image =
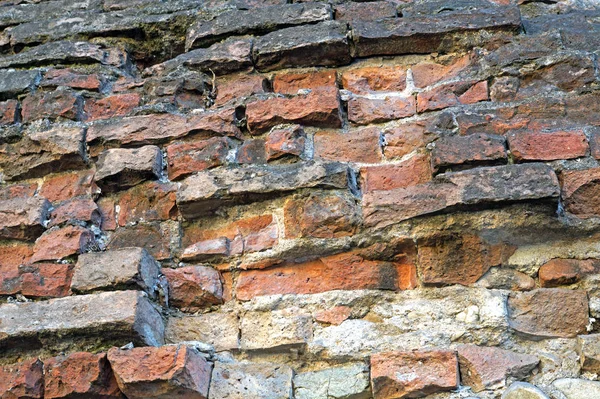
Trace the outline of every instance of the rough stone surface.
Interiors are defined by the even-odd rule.
[[[237,316],[232,313],[222,313],[215,312],[203,314],[193,315],[188,315],[181,317],[173,317],[169,318],[165,334],[166,343],[176,343],[184,341],[199,341],[207,343],[213,346],[217,352],[235,350],[239,349],[239,340],[238,336],[239,332],[239,321]]]
[[[214,368],[211,383],[209,399],[231,398],[266,399],[291,399],[293,394],[292,389],[292,382],[293,372],[291,368],[284,365],[269,363],[261,363],[257,364],[249,363],[232,363],[216,362]]]
[[[557,388],[568,399],[581,399],[593,397],[600,395],[600,382],[582,379],[568,378],[564,378],[553,381],[553,386]]]
[[[600,335],[596,334],[592,334],[588,335],[582,335],[578,336],[578,351],[580,358],[582,370],[594,373],[598,373],[600,369],[600,352],[598,344],[600,340]]]
[[[24,398],[39,399],[43,398],[44,390],[43,363],[38,359],[30,359],[17,364],[6,365],[0,368],[0,392],[2,392],[2,398]]]
[[[548,399],[548,397],[538,388],[531,384],[523,382],[514,382],[503,394],[501,399]]]
[[[30,239],[35,238],[43,232],[44,223],[48,218],[48,211],[51,205],[44,197],[36,196],[27,199],[24,201],[20,199],[10,199],[0,201],[0,236],[5,239]]]
[[[294,393],[296,399],[327,399],[331,398],[340,399],[344,398],[365,399],[370,396],[368,370],[365,364],[352,364],[339,367],[331,368],[299,374],[294,377]]]
[[[159,178],[162,170],[162,155],[160,149],[155,146],[145,146],[138,149],[111,149],[101,154],[98,160],[98,168],[95,177],[95,181],[101,188],[110,189],[114,189],[118,187],[125,188],[133,186],[147,179]]]
[[[184,311],[195,312],[211,305],[222,303],[222,285],[219,272],[209,267],[201,266],[188,266],[176,269],[163,268],[162,272],[167,278],[169,289],[169,300],[170,306],[177,307]]]
[[[281,311],[268,313],[262,312],[247,313],[241,320],[240,326],[241,332],[241,340],[240,345],[243,350],[285,350],[291,347],[304,346],[312,337],[312,322],[310,316],[292,308]]]

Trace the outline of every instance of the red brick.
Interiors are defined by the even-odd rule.
[[[416,122],[401,125],[397,127],[391,128],[384,131],[384,142],[385,140],[384,153],[387,158],[400,158],[418,149],[425,148],[426,145],[435,139],[435,135],[427,133],[424,123]]]
[[[34,254],[31,259],[31,262],[36,262],[48,260],[59,260],[67,257],[85,252],[90,245],[95,242],[94,234],[88,229],[78,226],[67,226],[63,228],[53,230],[49,230],[37,239],[34,246]]]
[[[314,90],[305,95],[300,95],[290,98],[286,98],[276,97],[265,100],[252,102],[247,104],[246,113],[249,131],[253,134],[257,134],[279,124],[286,123],[295,123],[312,126],[321,127],[341,127],[341,122],[339,108],[340,107],[337,89],[321,89]]]
[[[73,120],[80,120],[81,113],[82,99],[80,96],[70,91],[57,90],[52,92],[39,92],[29,95],[22,100],[22,114],[23,122],[30,122],[34,120],[46,118],[53,119],[61,118]]]
[[[600,128],[594,127],[589,136],[589,141],[591,156],[593,156],[596,160],[600,160]]]
[[[50,203],[44,198],[36,195],[32,197],[19,197],[7,200],[0,201],[0,239],[32,240],[38,237],[44,231],[50,205]]]
[[[487,81],[474,82],[472,81],[449,83],[418,93],[417,98],[417,111],[420,112],[435,110],[463,104],[471,104],[489,99]]]
[[[242,271],[237,279],[236,295],[239,300],[248,300],[260,295],[311,294],[335,290],[349,290],[372,289],[395,290],[414,288],[404,286],[408,276],[414,273],[414,265],[405,263],[397,263],[367,260],[355,253],[351,252],[326,257],[313,261],[300,264],[289,264],[269,269]]]
[[[47,359],[44,363],[45,384],[44,399],[53,399],[71,398],[79,396],[89,398],[101,398],[105,399],[116,398],[123,398],[107,359],[105,353],[95,354],[83,352],[78,352],[65,356],[60,356]]]
[[[304,152],[305,142],[305,133],[300,125],[286,127],[273,129],[268,135],[265,143],[267,160],[277,159],[286,156],[300,156]]]
[[[108,358],[113,369],[119,387],[128,399],[177,398],[207,399],[211,373],[211,365],[193,349],[185,346],[164,346],[159,348],[151,347],[134,348],[130,350],[110,349],[108,353]]]
[[[127,115],[136,107],[140,104],[141,98],[139,94],[135,93],[127,93],[125,94],[117,94],[100,99],[87,99],[85,103],[84,110],[88,121],[113,118],[114,117]]]
[[[319,71],[303,73],[286,73],[276,75],[273,80],[273,88],[274,92],[283,94],[294,95],[298,94],[298,90],[308,89],[312,90],[319,89],[330,89],[334,91],[338,88],[336,83],[337,75],[337,71],[333,70],[322,70],[324,71]]]
[[[580,218],[588,218],[600,215],[600,168],[582,170],[564,171],[560,175],[562,186],[561,194],[564,206],[566,211]]]
[[[505,143],[505,138],[501,136],[484,134],[473,134],[466,136],[456,136],[442,137],[435,142],[435,146],[432,151],[432,165],[435,171],[449,167],[469,165],[473,164],[486,165],[500,162],[504,163],[507,158]]]
[[[546,161],[562,159],[570,159],[585,156],[588,152],[588,144],[585,134],[579,130],[571,131],[560,131],[549,133],[523,132],[517,132],[513,133],[508,136],[508,141],[513,158],[517,161],[534,161],[532,160]]]
[[[227,237],[220,237],[218,238],[205,240],[197,242],[185,248],[181,255],[181,260],[208,260],[217,256],[227,256],[231,255],[231,250],[230,248],[232,245],[230,241]]]
[[[70,293],[70,288],[73,271],[73,264],[39,263],[32,265],[23,265],[19,267],[20,281],[20,293],[27,297],[37,297],[52,298],[68,296]]]
[[[13,124],[17,121],[17,115],[18,117],[17,111],[19,106],[18,101],[14,100],[9,100],[0,102],[0,126],[6,125]]]
[[[229,140],[221,137],[214,137],[209,139],[190,142],[177,142],[170,145],[166,148],[168,164],[168,172],[170,180],[176,180],[190,174],[224,164],[230,147]]]
[[[569,285],[578,282],[585,274],[596,273],[600,268],[600,264],[598,260],[586,259],[588,260],[566,259],[553,259],[540,267],[538,274],[540,282],[540,286],[545,288],[556,287],[563,285]]]
[[[100,215],[101,219],[101,223],[100,228],[105,231],[114,231],[117,227],[116,214],[115,203],[114,199],[105,197],[106,198],[100,198],[97,202],[98,208]]]
[[[348,306],[334,306],[332,308],[318,312],[315,316],[315,320],[321,323],[336,325],[340,324],[344,321],[348,319],[352,311],[352,308]]]
[[[168,226],[162,226],[156,223],[150,224],[141,224],[119,228],[111,235],[108,244],[107,249],[117,249],[129,247],[136,247],[145,248],[155,259],[160,260],[170,258],[170,246],[172,235]]]
[[[33,197],[38,187],[37,183],[19,183],[6,186],[0,188],[0,200],[7,200],[17,198],[29,197]]]
[[[409,159],[396,164],[388,164],[373,166],[368,166],[361,168],[361,187],[364,193],[377,190],[390,190],[396,188],[407,187],[427,182],[432,179],[432,175],[429,157],[425,155],[419,154]]]
[[[44,390],[43,363],[38,359],[31,359],[19,363],[0,367],[0,391],[2,399],[16,399],[20,398],[33,399],[39,399],[43,398]]]
[[[362,97],[352,97],[348,102],[348,120],[359,125],[363,125],[375,123],[381,123],[414,115],[416,111],[415,97],[411,95],[409,96],[388,96],[382,99],[373,99]]]
[[[223,289],[220,275],[218,271],[209,267],[203,266],[187,266],[175,269],[164,268],[160,271],[166,276],[169,286],[169,302],[170,306],[178,308],[185,312],[195,312],[217,304],[223,303]]]
[[[95,225],[99,226],[101,221],[101,217],[96,204],[90,197],[76,197],[69,200],[65,201],[54,207],[50,214],[50,220],[49,227],[60,225],[65,223],[72,224],[76,224],[82,222],[91,222]]]
[[[356,204],[352,198],[340,195],[328,195],[324,193],[320,194],[311,194],[309,197],[301,199],[290,199],[285,202],[284,207],[284,216],[285,234],[286,238],[310,237],[327,238],[334,238],[352,235],[356,230],[359,223]]]
[[[407,68],[403,66],[379,66],[375,67],[365,67],[347,70],[342,75],[342,82],[343,88],[357,94],[366,94],[383,91],[400,92],[406,88],[406,82]],[[370,3],[369,6],[374,3]]]
[[[136,186],[121,194],[118,201],[119,211],[118,224],[122,226],[139,222],[146,222],[150,221],[175,219],[177,217],[176,198],[176,185],[172,183],[148,182]]]
[[[378,353],[371,356],[371,383],[373,391],[374,399],[390,399],[427,396],[434,393],[450,391],[458,387],[459,377],[456,353],[452,351],[415,351],[413,352],[396,352]]]
[[[375,2],[363,3],[355,3],[355,2],[339,4],[335,6],[334,10],[335,20],[347,21],[351,21],[355,20],[360,21],[373,21],[384,18],[392,18],[396,17],[396,9],[392,2],[382,1],[373,1]]]
[[[471,55],[466,55],[458,58],[451,58],[452,62],[449,64],[444,64],[429,62],[420,63],[411,67],[414,83],[417,88],[424,88],[434,84],[443,80],[451,79],[455,77],[469,66],[471,62]]]
[[[98,91],[102,84],[101,77],[97,74],[84,74],[78,73],[70,69],[52,69],[46,72],[40,86],[45,87],[52,87],[65,86],[77,89],[83,89],[87,90]]]
[[[46,175],[39,194],[52,202],[63,201],[78,196],[93,196],[98,194],[99,190],[94,181],[94,172],[90,170],[71,172],[60,174],[56,174]]]
[[[266,147],[265,140],[261,139],[252,139],[244,141],[237,151],[236,156],[236,162],[243,164],[266,164]]]
[[[348,162],[375,163],[382,161],[381,138],[381,131],[377,128],[367,128],[349,132],[340,132],[322,131],[315,134],[314,139],[314,157],[318,159]]]
[[[183,242],[183,246],[186,247],[198,242],[209,240],[218,239],[224,237],[229,240],[229,254],[234,255],[238,255],[243,253],[256,252],[271,248],[278,243],[278,230],[273,215],[269,214],[249,217],[238,220],[216,229],[207,229],[202,226],[192,226],[184,230]]]
[[[236,100],[241,98],[248,97],[254,94],[265,93],[266,79],[260,75],[251,75],[243,74],[239,75],[230,76],[226,79],[217,79],[217,97],[215,101],[216,106],[222,105],[232,100]]]
[[[33,253],[33,245],[21,243],[14,243],[0,246],[0,295],[13,295],[19,293],[21,288],[21,275],[19,267],[20,265],[29,263],[31,257]]]
[[[468,234],[459,235],[455,234],[440,234],[421,240],[418,244],[419,275],[423,284],[436,286],[456,284],[469,285],[474,283],[486,273],[491,267],[500,265],[514,253],[515,248],[502,243],[492,245],[476,235]]]

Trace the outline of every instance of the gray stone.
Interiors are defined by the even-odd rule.
[[[503,394],[501,399],[550,399],[542,391],[533,385],[523,382],[514,382]]]
[[[200,341],[212,345],[217,352],[224,351],[239,350],[239,322],[237,316],[233,313],[215,312],[205,314],[178,316],[173,316],[168,319],[165,335],[166,343],[175,343],[189,341]]]
[[[150,294],[154,295],[160,268],[160,264],[143,248],[124,248],[98,253],[87,253],[79,256],[75,268],[70,288],[75,292],[82,293],[98,290],[138,286]]]
[[[209,399],[289,399],[293,397],[292,386],[292,382],[293,372],[291,368],[285,365],[269,363],[230,363],[216,362],[213,371],[211,383],[209,391]]]
[[[365,364],[359,363],[339,367],[307,372],[298,374],[294,378],[295,399],[367,399],[371,397],[370,391],[369,370]]]
[[[241,324],[241,350],[286,350],[293,347],[304,346],[312,337],[312,317],[297,308],[290,308],[279,311],[269,312],[249,312],[242,317]]]
[[[134,186],[145,180],[160,177],[162,170],[162,154],[160,148],[156,146],[146,146],[136,149],[126,149],[122,148],[105,150],[98,158],[95,179],[99,186],[104,190],[110,191],[119,188],[126,188]]]
[[[172,59],[145,69],[143,73],[145,76],[156,75],[164,75],[174,71],[180,68],[187,68],[208,73],[212,70],[216,75],[226,74],[237,71],[252,68],[252,63],[251,52],[253,41],[249,38],[231,38],[219,43],[214,44],[210,47],[202,49],[197,49],[180,55]]]
[[[591,334],[589,335],[582,335],[578,336],[578,352],[580,359],[582,370],[593,373],[600,374],[600,334]]]
[[[11,7],[4,6],[0,8],[0,27],[6,27],[40,19],[48,19],[62,16],[69,12],[88,10],[89,11],[99,10],[101,1],[97,0],[54,0],[31,4],[21,4]]]
[[[164,343],[164,326],[161,316],[154,308],[144,293],[137,291],[118,291],[90,295],[74,296],[39,302],[31,302],[12,304],[3,304],[0,308],[0,348],[23,349],[35,348],[42,345],[47,348],[62,340],[72,339],[77,337],[92,338],[101,341],[116,341],[133,342],[137,345],[146,346],[158,346]]]
[[[337,163],[308,162],[288,165],[239,167],[234,169],[226,169],[222,168],[200,172],[183,180],[182,185],[177,194],[177,206],[185,219],[191,219],[211,211],[228,203],[245,202],[303,188],[319,187],[324,188],[344,188],[348,186],[347,166]]]
[[[351,59],[350,55],[346,24],[335,21],[326,21],[317,24],[286,28],[265,35],[256,40],[253,50],[253,58],[257,69],[265,71],[293,67],[326,66],[344,65],[350,63]]]
[[[38,84],[41,79],[41,75],[39,71],[35,70],[17,70],[9,69],[7,70],[0,70],[0,98],[6,98],[13,97],[26,92],[34,88]]]
[[[485,30],[504,30],[510,32],[518,30],[521,24],[519,9],[514,6],[472,10],[466,10],[432,16],[388,19],[372,22],[352,22],[352,36],[354,41],[356,56],[361,57],[376,55],[393,55],[417,53],[428,53],[451,50],[454,45],[452,36],[459,31],[466,35],[469,31]]]
[[[583,379],[567,378],[563,378],[554,381],[553,386],[563,393],[567,399],[583,399],[600,398],[600,381],[592,381]]]
[[[205,47],[219,41],[228,36],[250,34],[262,34],[291,26],[317,22],[331,19],[332,11],[329,5],[322,3],[306,3],[302,4],[291,4],[252,8],[248,10],[234,10],[220,14],[212,20],[201,19],[192,25],[188,31],[186,41],[186,49],[198,47]]]
[[[99,45],[81,41],[77,42],[71,41],[59,41],[48,43],[25,50],[17,54],[6,56],[0,58],[0,68],[17,67],[22,67],[36,65],[49,65],[57,63],[99,63],[120,66],[122,62],[115,62],[117,57],[113,56],[115,50],[105,49]],[[34,73],[36,71],[19,71],[22,72]]]
[[[0,239],[19,239],[32,240],[41,235],[44,230],[44,223],[48,218],[50,205],[49,201],[42,197],[36,196],[29,198],[17,198],[4,200],[0,201]]]
[[[372,226],[382,227],[418,216],[437,212],[452,206],[465,205],[487,204],[501,202],[541,199],[558,198],[560,189],[556,175],[552,168],[544,164],[538,163],[529,164],[485,167],[459,172],[446,173],[438,175],[430,182],[405,188],[381,191],[366,192],[363,197],[363,216],[367,225]]]

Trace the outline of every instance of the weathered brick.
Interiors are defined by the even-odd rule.
[[[585,291],[550,288],[546,289],[538,289],[528,292],[510,293],[508,300],[508,319],[510,327],[520,334],[530,339],[537,340],[549,338],[563,338],[574,337],[585,332],[589,321],[588,297]]]
[[[136,107],[140,104],[141,98],[139,94],[135,93],[128,93],[124,94],[117,94],[99,99],[86,99],[84,107],[84,111],[86,115],[86,120],[91,121],[110,118],[127,115]]]
[[[405,124],[393,128],[387,129],[383,131],[384,141],[384,153],[387,158],[401,158],[420,148],[425,148],[425,146],[436,138],[435,134],[428,133],[424,124],[418,122]]]
[[[48,260],[59,260],[74,255],[83,253],[95,243],[95,238],[92,231],[86,228],[79,226],[68,226],[61,228],[57,228],[49,230],[40,236],[36,241],[34,247],[34,253],[30,262],[36,262]]]
[[[85,155],[83,145],[84,129],[77,127],[64,127],[57,127],[47,130],[37,130],[33,127],[25,132],[24,138],[17,143],[8,143],[0,144],[0,167],[6,179],[11,180],[43,176],[50,173],[86,167],[84,159]]]
[[[292,394],[292,385],[293,371],[289,366],[281,364],[265,363],[226,363],[217,361],[214,368],[211,383],[209,399],[232,398],[259,399],[289,399]]]
[[[79,224],[82,222],[90,222],[99,227],[101,220],[97,205],[90,197],[76,197],[65,201],[54,207],[50,213],[50,215],[48,227],[51,227],[66,224]]]
[[[380,66],[378,67],[365,67],[347,70],[342,75],[341,79],[343,88],[357,94],[366,94],[383,91],[386,92],[401,92],[405,90],[406,84],[407,68],[403,66]]]
[[[42,263],[31,265],[26,264],[19,266],[19,290],[21,294],[27,297],[46,298],[55,298],[64,297],[70,294],[70,286],[73,273],[73,267],[69,264]]]
[[[286,156],[300,156],[304,153],[306,139],[304,131],[301,126],[296,125],[285,127],[275,128],[269,132],[265,144],[267,161],[277,159]]]
[[[261,139],[251,139],[243,142],[238,148],[236,154],[236,162],[242,164],[266,164],[266,145],[265,140]]]
[[[143,293],[136,291],[117,291],[90,295],[74,296],[49,300],[41,302],[31,302],[0,305],[0,313],[3,323],[0,327],[0,348],[20,348],[25,349],[39,346],[45,341],[49,350],[52,343],[46,340],[53,338],[57,342],[68,337],[79,337],[83,343],[90,330],[94,330],[95,342],[116,339],[120,342],[131,341],[139,345],[159,345],[163,343],[164,326],[161,317]]]
[[[481,278],[477,282],[475,286],[491,289],[500,289],[520,291],[526,291],[534,289],[536,285],[536,283],[534,279],[526,274],[512,269],[501,267],[492,268]]]
[[[487,204],[501,202],[556,198],[559,193],[558,181],[552,169],[545,164],[514,165],[482,168],[460,172],[447,173],[438,175],[430,182],[410,187],[391,190],[368,192],[363,194],[363,217],[367,225],[382,227],[418,216],[437,212],[456,205],[464,205]]]
[[[414,265],[407,263],[396,263],[366,260],[360,255],[351,252],[326,257],[313,261],[300,264],[291,264],[269,269],[261,270],[242,271],[238,278],[237,285],[237,298],[241,300],[248,300],[256,296],[282,294],[310,294],[336,290],[380,289],[387,290],[397,290],[415,288],[411,285],[414,273]]]
[[[18,198],[26,198],[34,196],[38,188],[38,183],[14,183],[16,184],[7,185],[0,188],[0,200],[8,200]],[[45,198],[49,198],[48,197],[41,192],[41,196]]]
[[[233,313],[210,312],[209,313],[169,318],[165,335],[167,343],[176,343],[186,341],[199,341],[207,343],[213,346],[217,352],[224,351],[239,350],[239,340],[238,336],[239,332],[239,323],[237,315]]]
[[[381,138],[381,131],[377,128],[366,128],[349,132],[341,132],[323,131],[315,133],[314,138],[314,155],[315,159],[319,159],[333,161],[371,163],[376,163],[382,161]]]
[[[77,352],[69,355],[57,356],[44,361],[44,376],[45,382],[44,399],[57,399],[74,397],[80,395],[90,398],[123,398],[109,364],[105,353],[95,354],[84,352]]]
[[[594,168],[592,169],[567,171],[563,171],[560,176],[562,185],[562,197],[566,211],[580,218],[588,218],[600,215],[599,189],[600,189],[600,168]]]
[[[417,98],[417,103],[416,107],[418,112],[422,112],[434,110],[465,104],[471,104],[489,99],[487,81],[466,81],[464,82],[450,83],[435,87],[422,92],[418,93]]]
[[[536,356],[518,353],[494,347],[481,347],[474,345],[460,345],[458,348],[458,358],[460,367],[461,383],[471,387],[474,392],[478,392],[488,389],[496,389],[506,386],[507,377],[519,380],[525,379],[529,374],[538,364],[539,360]]]
[[[257,39],[253,48],[253,59],[258,70],[265,71],[292,67],[315,66],[332,66],[349,64],[351,60],[348,41],[346,24],[335,21],[326,21],[317,24],[285,28],[265,35]]]
[[[287,308],[289,309],[269,312],[248,312],[241,319],[240,327],[241,331],[241,340],[240,345],[242,350],[248,351],[257,350],[286,350],[293,347],[303,347],[312,337],[312,319],[310,315],[297,308]]]
[[[99,91],[103,83],[103,78],[97,74],[87,74],[79,73],[71,69],[68,68],[64,69],[52,69],[46,72],[43,79],[40,84],[41,87],[51,87],[66,86],[75,89],[82,89],[86,90]]]
[[[94,196],[99,194],[99,190],[94,181],[94,171],[90,170],[71,172],[60,174],[51,174],[45,176],[40,191],[40,195],[52,202],[68,200],[68,199],[79,196]]]
[[[210,239],[198,242],[186,247],[181,254],[181,259],[189,261],[201,261],[208,260],[220,256],[227,256],[232,255],[232,244],[226,236],[214,239]]]
[[[113,191],[119,188],[128,188],[136,185],[148,179],[160,178],[162,170],[162,154],[159,147],[149,145],[135,149],[129,149],[123,148],[107,150],[100,155],[97,162],[97,170],[95,176],[96,183],[105,191]]]
[[[471,64],[472,58],[468,53],[467,55],[456,58],[452,58],[448,64],[429,62],[422,62],[411,67],[414,83],[417,88],[424,88],[434,84],[443,80],[451,79],[455,77],[464,70]]]
[[[600,263],[596,260],[589,259],[585,260],[571,259],[553,259],[543,265],[539,269],[538,274],[541,288],[555,287],[572,284],[578,282],[586,274],[596,273],[600,268]]]
[[[549,133],[523,132],[517,132],[513,133],[508,136],[508,142],[512,157],[517,161],[547,161],[561,159],[569,159],[581,157],[587,155],[589,149],[586,137],[581,130],[576,130],[572,131],[560,131]]]
[[[314,90],[309,93],[290,98],[276,97],[265,100],[255,101],[247,104],[246,113],[249,131],[253,134],[259,134],[264,131],[279,124],[286,123],[295,123],[312,126],[321,127],[341,127],[341,122],[339,109],[340,105],[337,90],[331,89],[321,89],[319,90]]]
[[[457,388],[459,380],[459,374],[456,353],[448,351],[416,351],[412,352],[396,352],[378,353],[371,356],[371,383],[375,399],[389,399],[407,397],[419,397],[431,394],[453,390]]]
[[[330,238],[340,237],[352,235],[357,229],[359,222],[358,209],[353,198],[346,195],[329,195],[325,193],[318,194],[314,193],[305,198],[295,199],[290,199],[285,202],[283,210],[284,214],[285,236],[289,238],[307,237]]]
[[[176,199],[176,185],[171,183],[147,182],[138,185],[121,194],[118,201],[119,210],[118,225],[123,226],[140,222],[145,222],[159,220],[167,220],[176,218],[177,211],[175,203]]]
[[[18,398],[39,399],[43,398],[44,388],[43,363],[38,359],[29,359],[16,364],[7,365],[0,367],[0,386],[1,398],[6,399]]]
[[[331,19],[331,9],[327,4],[311,3],[290,4],[251,8],[247,10],[235,10],[224,12],[208,22],[203,18],[191,25],[186,36],[186,49],[198,47],[205,47],[219,41],[228,36],[250,34],[260,34],[291,26],[317,22]]]
[[[354,3],[356,2],[338,4],[334,6],[335,18],[336,20],[345,21],[373,21],[385,18],[392,18],[396,17],[396,8],[392,2],[384,1],[374,1],[369,4],[361,3]]]
[[[23,122],[30,122],[34,120],[46,118],[53,119],[63,118],[73,120],[80,120],[82,111],[83,100],[82,97],[70,91],[64,90],[59,90],[51,92],[39,92],[29,95],[22,100],[22,114]]]
[[[506,140],[501,136],[482,134],[475,134],[466,136],[458,136],[442,137],[435,142],[435,146],[432,151],[432,165],[435,171],[448,167],[484,164],[482,165],[506,161],[507,157],[505,145]]]
[[[416,111],[416,104],[414,95],[407,96],[388,96],[381,98],[352,97],[348,102],[348,119],[355,124],[362,125],[385,122],[414,115]]]
[[[222,303],[223,299],[222,294],[223,290],[219,272],[209,267],[203,266],[186,266],[175,269],[166,268],[162,269],[162,273],[166,276],[169,287],[169,304],[186,312],[195,312],[213,305]]]
[[[275,75],[273,79],[273,91],[277,93],[292,95],[299,94],[299,91],[304,90],[331,89],[337,89],[337,71],[335,70],[328,69],[326,70],[314,71],[302,73],[288,72]]]
[[[168,163],[168,172],[170,180],[176,180],[193,173],[199,171],[222,165],[226,162],[226,158],[230,149],[230,142],[225,138],[214,137],[209,139],[190,142],[176,142],[170,145],[166,148]]]
[[[512,32],[517,30],[521,23],[518,7],[511,6],[509,7],[492,7],[487,9],[467,10],[441,14],[437,16],[411,17],[392,19],[384,19],[376,22],[362,21],[353,21],[352,26],[352,34],[354,39],[356,56],[361,57],[376,55],[393,55],[423,53],[430,53],[447,50],[454,44],[451,38],[456,32],[461,32],[465,35],[472,31],[483,29]]]
[[[400,163],[372,166],[368,166],[360,168],[361,188],[364,192],[380,190],[388,190],[407,187],[425,183],[431,180],[432,174],[429,156],[418,154]]]
[[[100,226],[101,230],[106,231],[114,231],[117,227],[115,201],[111,198],[103,197],[105,198],[100,198],[97,202],[98,208],[101,218],[101,222]]]
[[[320,323],[324,323],[334,325],[338,325],[349,318],[352,312],[352,308],[348,306],[340,305],[342,306],[335,306],[329,309],[324,310],[320,311],[314,315],[315,320]]]
[[[253,166],[245,168],[208,170],[186,178],[177,194],[177,203],[179,210],[185,219],[192,219],[227,203],[247,201],[247,197],[272,195],[281,192],[291,191],[301,188],[321,187],[332,188],[347,188],[347,167],[338,163],[329,163],[311,162],[287,165],[267,166]],[[252,186],[246,183],[252,178]]]
[[[107,249],[117,249],[131,247],[136,247],[145,248],[155,259],[160,260],[166,259],[170,257],[170,244],[172,239],[172,235],[169,226],[162,225],[157,223],[152,223],[148,224],[138,224],[134,226],[123,227],[116,230],[110,237],[107,247]]]
[[[160,143],[173,139],[181,138],[191,133],[222,136],[239,136],[240,132],[239,128],[234,124],[235,112],[233,108],[226,108],[218,111],[195,114],[187,117],[170,114],[147,115],[127,117],[121,120],[107,123],[98,123],[89,127],[86,138],[91,148],[90,155],[96,156],[105,148],[123,145],[136,145]]]
[[[0,201],[0,237],[6,239],[22,239],[29,240],[37,238],[44,230],[44,224],[48,217],[50,204],[45,198],[38,196],[27,198],[17,198]]]
[[[105,252],[81,254],[78,258],[75,268],[71,285],[72,290],[79,293],[91,292],[95,290],[114,289],[120,289],[124,287],[141,288],[153,296],[160,270],[160,266],[144,248],[123,248],[123,249],[111,250]]]
[[[19,103],[15,100],[8,100],[0,103],[0,126],[6,125],[13,124],[17,121],[17,117],[21,114],[18,114],[19,107]]]
[[[124,350],[113,348],[108,351],[108,357],[120,389],[129,399],[143,399],[173,397],[183,397],[193,399],[204,399],[208,398],[208,392],[212,365],[208,362],[194,349],[181,345],[176,346],[164,346],[160,348],[147,347]]]
[[[237,102],[253,95],[266,92],[267,82],[266,78],[260,75],[254,75],[242,74],[240,75],[228,76],[225,80],[217,79],[216,83],[218,88],[215,105],[219,106],[227,103],[232,100]]]

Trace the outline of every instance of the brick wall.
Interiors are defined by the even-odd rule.
[[[0,0],[0,398],[321,399],[565,399],[600,398],[600,279],[600,94],[597,57],[600,49],[600,7],[591,0],[386,0],[369,2],[258,0]]]

